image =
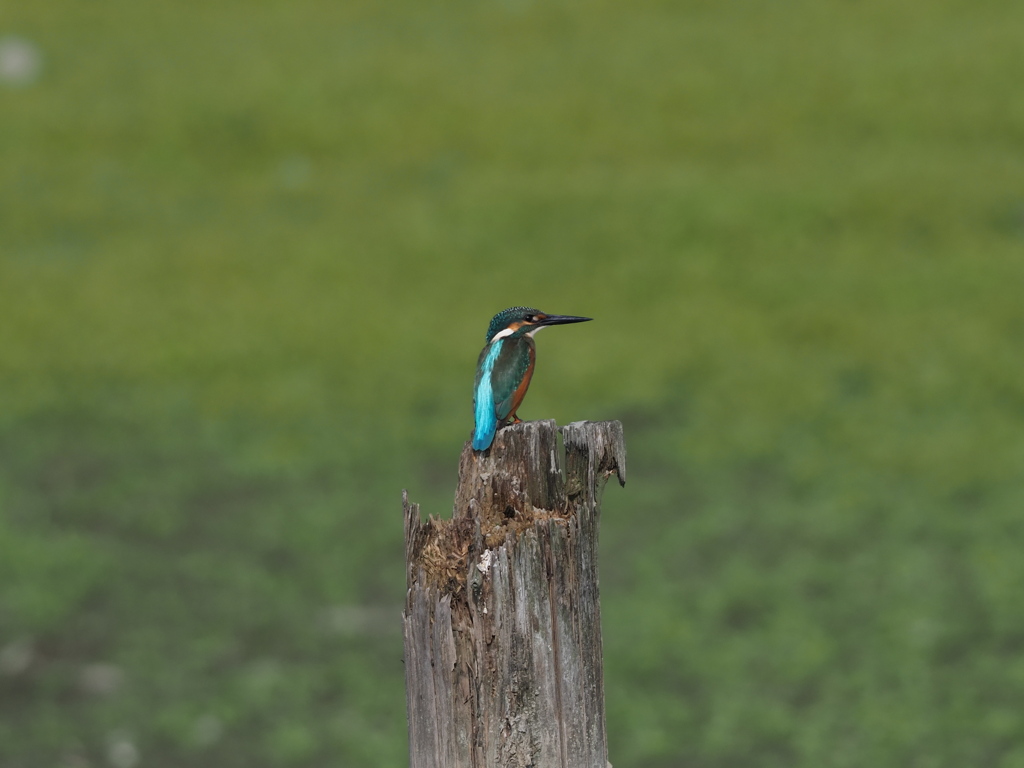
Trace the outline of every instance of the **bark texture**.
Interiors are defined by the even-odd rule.
[[[411,768],[603,768],[607,767],[598,573],[598,528],[601,490],[612,473],[625,482],[625,450],[620,422],[577,422],[558,429],[553,421],[524,422],[500,430],[490,450],[476,454],[467,443],[463,451],[452,519],[420,521],[419,508],[404,497],[408,594],[403,617]],[[565,446],[564,471],[558,432]]]

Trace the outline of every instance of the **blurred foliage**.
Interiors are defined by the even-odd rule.
[[[472,370],[491,314],[514,303],[597,318],[595,323],[545,334],[524,418],[622,419],[630,452],[630,485],[608,490],[603,521],[602,572],[608,723],[615,768],[770,766],[1024,766],[1024,95],[1024,5],[1007,1],[563,2],[135,3],[55,1],[4,6],[0,37],[37,54],[38,74],[12,76],[19,59],[0,59],[0,615],[0,764],[6,766],[404,766],[407,759],[399,613],[403,595],[400,488],[437,514],[450,506],[459,450],[469,431]]]

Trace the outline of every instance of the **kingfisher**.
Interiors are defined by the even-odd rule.
[[[585,317],[548,314],[530,307],[513,307],[500,312],[491,320],[486,336],[486,344],[478,359],[474,389],[475,426],[472,441],[473,450],[482,451],[490,447],[498,427],[521,421],[515,413],[525,397],[535,366],[535,343],[532,337],[542,329],[554,325],[584,322],[592,319]]]

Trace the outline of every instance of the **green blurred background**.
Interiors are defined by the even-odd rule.
[[[539,366],[522,417],[624,421],[631,482],[606,491],[601,556],[609,745],[615,768],[1024,766],[1024,3],[1008,0],[659,1],[441,0],[434,2],[48,2],[3,4],[0,14],[0,761],[3,768],[114,766],[402,766],[407,765],[400,613],[404,592],[399,494],[405,486],[427,512],[449,515],[459,453],[470,429],[472,371],[490,316],[513,303],[596,319],[539,337]]]

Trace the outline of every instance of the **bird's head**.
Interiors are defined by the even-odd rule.
[[[497,339],[513,336],[531,336],[543,328],[554,325],[582,322],[592,320],[586,317],[547,314],[536,309],[527,307],[512,307],[496,314],[490,323],[487,333],[486,340],[488,344]]]

